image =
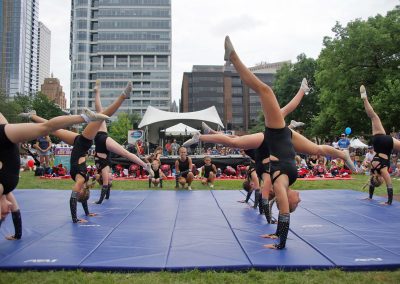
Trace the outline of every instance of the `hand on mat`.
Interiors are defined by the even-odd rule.
[[[89,213],[88,217],[89,216],[92,217],[100,215],[97,213]]]
[[[78,223],[87,223],[88,221],[84,219],[78,219]]]
[[[278,239],[278,236],[275,234],[265,234],[260,236],[263,238]]]
[[[275,244],[266,244],[268,245],[263,245],[264,248],[273,249],[275,249],[276,251],[277,248]]]
[[[17,237],[16,239],[14,235],[10,235],[12,236],[6,236],[5,238],[8,240],[18,240]]]

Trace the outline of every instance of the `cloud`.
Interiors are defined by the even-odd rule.
[[[211,29],[216,36],[225,35],[228,30],[232,35],[234,33],[253,30],[259,26],[265,26],[266,24],[265,22],[257,19],[253,16],[252,16],[245,14],[240,15],[240,16],[223,19],[213,27]]]

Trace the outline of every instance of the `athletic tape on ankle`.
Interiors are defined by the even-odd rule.
[[[393,188],[391,187],[387,187],[388,199],[387,203],[390,204],[392,204],[393,196]]]
[[[22,235],[22,222],[20,210],[18,210],[11,213],[12,214],[12,218],[14,226],[15,232],[14,238],[16,239],[20,239]]]

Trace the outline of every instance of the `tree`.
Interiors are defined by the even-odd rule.
[[[36,110],[37,114],[46,119],[49,119],[57,116],[64,115],[64,114],[60,107],[52,101],[45,95],[44,94],[39,92],[33,99],[32,102],[32,109]]]
[[[322,111],[314,118],[313,131],[314,135],[338,135],[347,127],[351,127],[354,134],[363,135],[370,134],[371,128],[369,119],[365,113],[363,105],[359,95],[359,88],[362,83],[366,86],[370,101],[383,113],[378,113],[386,129],[393,127],[399,129],[399,121],[392,118],[400,116],[400,105],[392,103],[398,86],[400,59],[400,23],[399,18],[400,10],[396,8],[383,16],[379,15],[370,18],[366,21],[356,20],[343,27],[338,23],[333,27],[334,39],[327,37],[323,40],[324,47],[317,61],[316,84],[320,90],[319,102]],[[386,111],[390,108],[390,114]]]
[[[314,85],[314,74],[316,66],[316,61],[311,58],[307,58],[305,54],[301,54],[297,56],[297,62],[293,64],[286,64],[277,72],[275,81],[274,81],[273,86],[274,92],[281,107],[284,107],[293,97],[298,92],[302,78],[306,77],[310,86]],[[287,116],[285,120],[288,124],[292,119],[309,124],[313,116],[317,114],[319,109],[318,104],[317,89],[313,87],[313,91],[308,95],[304,97],[301,103],[295,111]],[[259,116],[257,125],[248,131],[251,133],[263,132],[265,128],[264,114],[261,112]]]
[[[298,92],[301,82],[304,77],[306,78],[310,87],[314,86],[314,76],[316,65],[316,60],[309,58],[304,54],[297,55],[297,62],[293,64],[287,64],[277,72],[273,88],[281,108],[285,106],[294,96]],[[295,111],[288,115],[285,120],[288,124],[292,119],[303,122],[307,124],[306,131],[311,130],[310,123],[314,115],[319,114],[318,95],[318,88],[313,87],[310,93],[302,99],[302,101]]]
[[[136,113],[130,114],[128,114],[123,112],[118,114],[118,116],[117,120],[111,123],[109,131],[109,136],[111,137],[120,144],[123,144],[127,142],[127,140],[128,130],[132,130],[133,129],[133,125],[139,122],[140,120],[140,115]]]
[[[19,105],[14,101],[9,99],[3,92],[0,92],[0,113],[6,118],[9,123],[13,123],[20,122],[21,118],[17,115],[21,112],[21,109]]]

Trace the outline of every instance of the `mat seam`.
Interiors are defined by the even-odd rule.
[[[228,219],[221,207],[213,192],[213,191],[210,190],[210,192],[212,195],[217,205],[225,219],[228,224],[230,229],[231,229],[232,233],[240,247],[251,265],[251,269],[252,267],[253,269],[254,265],[247,253],[243,247],[237,236],[232,227],[231,224]]]
[[[120,224],[128,218],[144,201],[150,194],[150,191],[142,200],[140,203],[138,203],[136,207],[135,207],[118,223],[117,224],[114,228],[110,230],[108,234],[97,244],[97,246],[90,251],[77,265],[80,268],[85,268],[80,265],[92,254],[98,249],[100,245],[104,243],[104,242],[108,237],[108,236],[116,230]]]

